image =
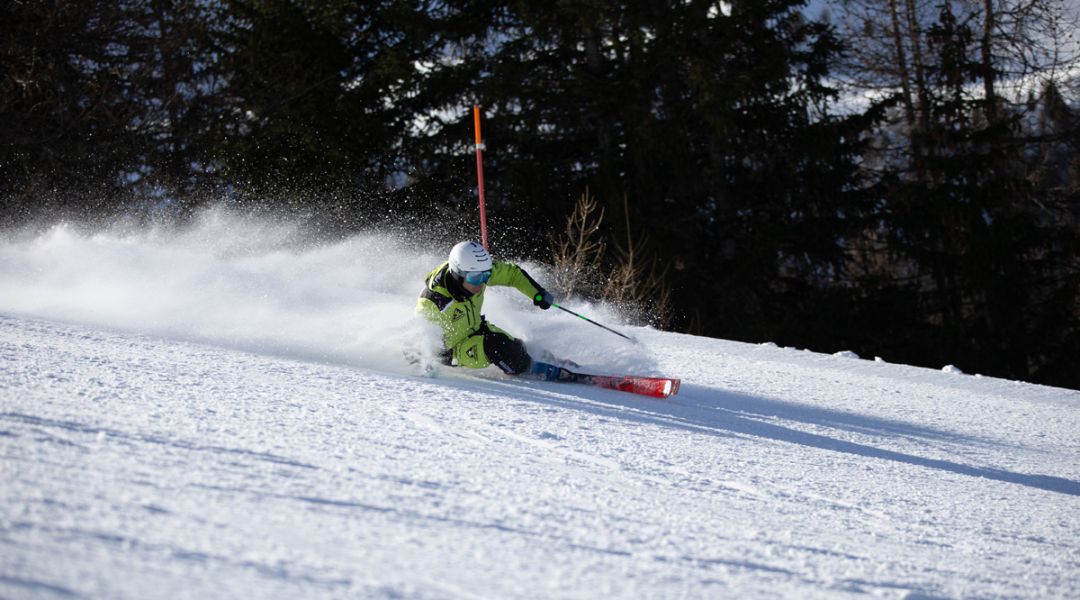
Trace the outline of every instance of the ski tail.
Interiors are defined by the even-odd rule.
[[[584,384],[657,398],[666,398],[677,393],[681,383],[679,379],[628,375],[619,376],[599,375],[580,373],[548,363],[534,362],[529,374],[536,378],[551,381],[578,383]]]

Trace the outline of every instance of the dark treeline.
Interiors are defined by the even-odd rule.
[[[668,1],[136,0],[85,1],[12,0],[0,7],[0,209],[8,223],[47,216],[183,215],[206,203],[223,201],[303,211],[346,231],[389,216],[449,227],[447,239],[476,234],[457,225],[477,211],[470,106],[483,106],[488,207],[496,252],[544,261],[556,233],[587,189],[605,211],[601,234],[624,241],[628,225],[641,252],[655,260],[670,295],[670,328],[717,337],[880,356],[884,359],[1080,388],[1080,121],[1073,92],[1051,76],[1067,64],[1038,62],[1059,2],[913,0],[849,1],[837,26],[804,17],[802,2],[791,0]],[[866,91],[856,108],[846,100],[852,91]],[[604,261],[617,261],[613,242]]]

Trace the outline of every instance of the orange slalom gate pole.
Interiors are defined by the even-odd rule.
[[[474,113],[475,143],[477,167],[480,221],[482,244],[485,249],[488,249],[488,242],[486,221],[485,202],[484,185],[482,159],[482,151],[483,147],[481,135],[480,118],[480,109],[479,105],[474,105],[473,115]]]

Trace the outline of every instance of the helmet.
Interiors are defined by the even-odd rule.
[[[451,251],[449,257],[449,264],[451,272],[460,277],[469,272],[488,271],[492,269],[493,262],[489,253],[482,245],[471,241],[458,243]]]

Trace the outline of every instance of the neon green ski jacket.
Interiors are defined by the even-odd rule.
[[[451,280],[448,263],[444,263],[427,275],[425,288],[417,301],[416,312],[442,328],[445,348],[451,350],[458,365],[475,368],[483,368],[490,364],[482,350],[482,327],[483,319],[481,311],[487,286],[512,286],[531,299],[543,292],[543,288],[522,269],[512,263],[493,260],[492,275],[485,288],[478,293],[472,295],[455,280]],[[506,333],[488,323],[487,328],[496,332]]]

